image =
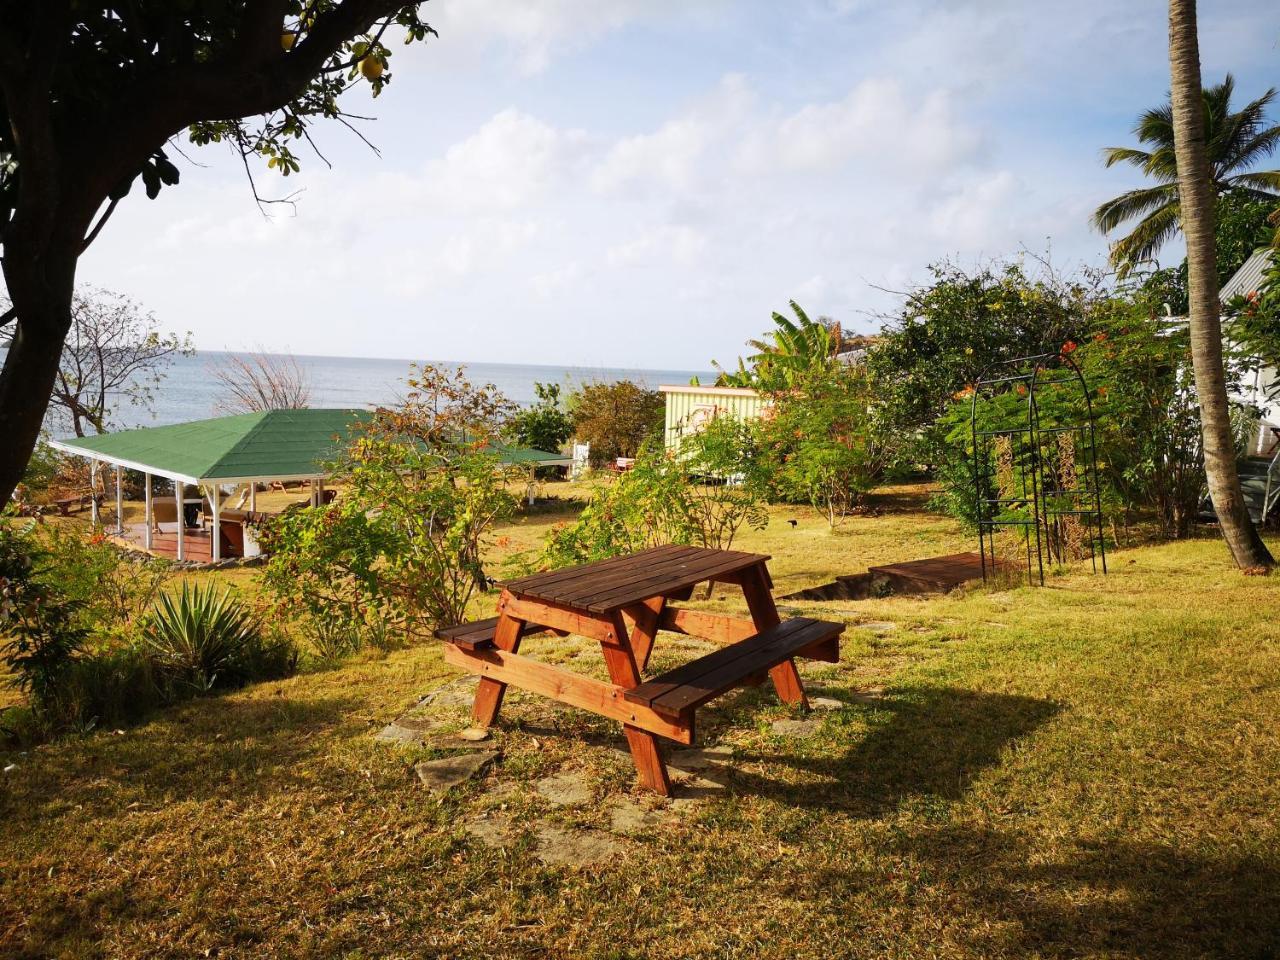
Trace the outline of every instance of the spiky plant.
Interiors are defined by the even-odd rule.
[[[178,595],[162,594],[142,627],[142,638],[161,676],[175,685],[190,687],[200,694],[215,688],[242,684],[255,675],[255,666],[266,648],[260,624],[252,612],[227,589],[220,592],[213,585],[203,586],[184,583]]]
[[[1094,226],[1107,234],[1136,219],[1135,227],[1111,246],[1111,260],[1123,276],[1143,261],[1149,260],[1181,229],[1177,164],[1175,158],[1172,105],[1168,103],[1141,114],[1133,132],[1147,149],[1114,146],[1103,150],[1105,167],[1127,164],[1140,169],[1156,185],[1128,191],[1099,206],[1091,218]],[[1235,113],[1230,109],[1235,80],[1229,73],[1221,84],[1203,88],[1207,144],[1212,190],[1217,197],[1233,191],[1280,202],[1280,170],[1254,170],[1255,165],[1273,154],[1280,142],[1280,125],[1268,123],[1266,113],[1278,93],[1273,87]]]
[[[811,320],[795,301],[790,301],[790,306],[796,317],[794,321],[779,312],[771,313],[775,328],[760,338],[747,341],[747,346],[757,351],[745,359],[739,358],[737,369],[731,372],[712,361],[719,374],[718,383],[723,386],[756,387],[766,389],[785,389],[794,385],[803,373],[826,364],[838,352],[841,340],[838,326],[834,329],[819,321]]]

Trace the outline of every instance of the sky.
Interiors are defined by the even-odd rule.
[[[296,208],[259,212],[238,159],[221,147],[187,148],[181,183],[151,202],[136,188],[80,263],[80,282],[127,293],[174,331],[190,331],[201,349],[263,349],[304,354],[704,370],[712,358],[728,365],[789,301],[868,333],[942,257],[972,265],[1025,250],[1047,252],[1062,269],[1104,260],[1107,242],[1087,222],[1097,204],[1139,183],[1135,172],[1101,168],[1101,147],[1131,143],[1135,117],[1168,96],[1167,7],[1156,0],[792,0],[786,4],[719,0],[433,0],[422,7],[440,38],[393,50],[390,85],[376,101],[361,87],[348,93],[347,110],[376,118],[360,126],[379,154],[333,123],[316,126],[315,137],[332,167],[304,151],[302,172],[286,179],[259,169],[258,191],[276,197],[298,190]],[[1272,0],[1201,0],[1202,70],[1207,83],[1233,71],[1241,104],[1280,82],[1280,10]]]

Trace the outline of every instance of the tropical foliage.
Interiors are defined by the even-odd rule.
[[[736,370],[727,371],[713,360],[713,365],[719,372],[717,383],[722,386],[733,386],[769,390],[788,389],[817,369],[827,365],[841,348],[842,335],[838,325],[812,320],[794,300],[789,302],[795,321],[775,311],[772,316],[775,329],[758,339],[749,340],[747,345],[757,351],[745,359],[739,356]]]
[[[1137,168],[1156,185],[1131,190],[1101,205],[1093,215],[1093,224],[1104,233],[1111,233],[1136,220],[1129,233],[1112,244],[1111,260],[1123,276],[1150,259],[1179,231],[1178,174],[1174,148],[1174,116],[1171,102],[1143,113],[1133,131],[1143,147],[1109,147],[1103,152],[1106,167],[1124,164]],[[1256,170],[1256,165],[1272,155],[1280,143],[1280,125],[1269,123],[1266,115],[1277,94],[1274,87],[1235,112],[1230,101],[1235,91],[1235,80],[1229,73],[1222,83],[1203,89],[1211,184],[1216,196],[1234,192],[1275,203],[1280,196],[1280,170]]]
[[[534,386],[536,398],[535,403],[514,415],[511,420],[509,433],[514,442],[521,446],[549,452],[558,452],[572,435],[574,426],[572,417],[568,414],[561,396],[562,391],[560,384],[535,382]]]

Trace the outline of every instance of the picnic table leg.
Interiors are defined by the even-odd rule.
[[[764,630],[778,625],[781,621],[769,587],[769,581],[763,562],[742,572],[741,584],[756,630]],[[789,659],[770,670],[770,676],[780,700],[806,710],[809,706],[804,689],[793,659]]]
[[[624,723],[624,730],[642,785],[663,796],[671,796],[671,786],[657,735]],[[616,612],[610,619],[610,629],[601,646],[612,682],[629,690],[639,685],[641,678],[634,651],[622,615]]]
[[[637,665],[641,671],[646,670],[652,651],[659,624],[666,602],[666,597],[659,596],[627,609],[634,623],[630,633],[631,646]]]
[[[487,677],[482,677],[479,682],[473,707],[473,718],[477,726],[488,727],[494,723],[500,709],[507,684]],[[519,645],[524,621],[509,616],[504,612],[500,616],[495,632],[493,641],[496,647],[507,652],[516,652]]]

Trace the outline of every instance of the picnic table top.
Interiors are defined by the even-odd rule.
[[[515,596],[566,606],[599,614],[608,614],[654,597],[674,593],[714,578],[735,573],[770,560],[769,556],[738,551],[668,544],[627,555],[537,574],[508,581],[502,585]]]

